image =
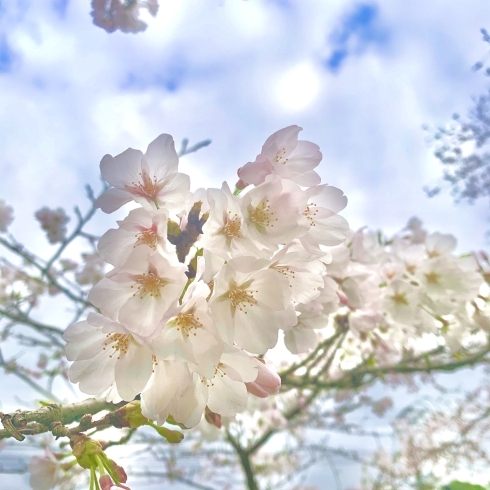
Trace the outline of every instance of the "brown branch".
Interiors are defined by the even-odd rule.
[[[113,411],[127,404],[127,402],[122,402],[118,404],[114,404],[101,400],[92,398],[80,402],[64,406],[53,404],[42,407],[36,410],[28,411],[17,411],[12,414],[0,414],[1,419],[5,429],[0,431],[0,440],[10,438],[20,434],[23,440],[25,435],[32,435],[51,431],[53,423],[57,422],[66,425],[78,421],[85,415],[93,415],[105,410]],[[93,421],[86,427],[77,426],[78,431],[85,430],[100,425],[100,421]],[[9,427],[5,426],[6,420]]]

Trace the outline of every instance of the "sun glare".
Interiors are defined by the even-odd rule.
[[[276,89],[276,94],[278,101],[283,108],[289,111],[299,111],[303,110],[312,104],[315,100],[319,92],[320,86],[320,78],[318,72],[311,62],[302,62],[288,69],[280,79]]]

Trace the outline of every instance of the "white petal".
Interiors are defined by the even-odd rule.
[[[138,182],[140,177],[139,174],[141,170],[141,160],[143,156],[142,151],[129,148],[115,157],[111,157],[110,155],[105,155],[101,161],[100,166],[102,177],[110,184],[114,187],[124,188],[125,185],[131,185],[132,182]]]
[[[152,356],[150,351],[145,347],[132,343],[126,353],[121,355],[115,367],[115,380],[118,392],[122,399],[128,401],[133,400],[136,395],[142,392],[146,384],[152,373]]]
[[[125,204],[133,200],[133,196],[129,193],[123,190],[114,188],[108,188],[102,195],[98,197],[94,203],[94,208],[100,208],[104,212],[109,214],[115,211]]]
[[[151,172],[151,177],[156,176],[158,181],[177,172],[178,162],[179,160],[176,152],[173,137],[167,134],[161,134],[154,141],[149,144],[144,159],[148,165]]]
[[[214,385],[208,389],[209,396],[208,403],[210,410],[223,416],[233,416],[245,409],[248,397],[248,393],[245,384],[240,381],[235,381],[225,374],[223,377],[218,373],[213,379]]]
[[[306,328],[295,328],[285,333],[285,344],[289,351],[293,354],[297,354],[309,352],[311,350],[317,345],[318,341],[318,337],[314,330]]]
[[[83,393],[100,396],[111,386],[114,381],[114,366],[116,362],[116,357],[111,358],[106,351],[103,351],[92,359],[84,361],[75,361],[70,367],[68,372],[69,378],[72,383],[79,383],[79,388]]]

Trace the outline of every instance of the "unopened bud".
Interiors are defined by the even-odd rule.
[[[115,479],[119,482],[126,483],[127,479],[127,475],[123,467],[120,466],[112,460],[110,459],[109,458],[107,463]]]
[[[114,482],[108,474],[102,476],[99,480],[99,485],[100,483],[101,490],[111,490],[117,488],[121,488],[127,490],[131,490],[130,488],[124,485],[114,483]]]
[[[210,424],[218,428],[219,430],[222,426],[222,422],[221,415],[218,414],[212,411],[206,406],[205,409],[205,420]]]
[[[70,441],[70,446],[71,444],[73,454],[76,458],[80,466],[84,468],[89,469],[94,465],[94,456],[98,455],[103,453],[101,444],[97,441],[93,440],[82,434],[79,434],[72,437]]]
[[[281,386],[281,379],[277,373],[266,366],[263,362],[256,358],[255,359],[258,370],[258,374],[256,379],[254,382],[246,383],[247,391],[254,395],[261,398],[265,398],[270,395],[278,393]]]
[[[149,421],[147,418],[142,415],[140,401],[134,400],[117,410],[111,414],[110,420],[113,426],[117,428],[122,428],[126,427],[133,428],[137,428],[144,425],[148,425]]]
[[[239,179],[235,185],[236,189],[241,191],[242,190],[246,188],[249,184],[248,184],[241,179]]]

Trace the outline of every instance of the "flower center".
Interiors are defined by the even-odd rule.
[[[275,163],[279,163],[286,164],[287,163],[289,159],[287,158],[285,158],[286,153],[286,149],[285,148],[281,148],[283,149],[278,150],[275,157],[274,156],[274,161]]]
[[[153,225],[152,228],[146,229],[136,235],[137,241],[134,247],[141,245],[146,245],[155,250],[158,242],[158,233],[157,235],[156,225]]]
[[[415,264],[408,264],[406,263],[405,265],[408,272],[413,275],[415,274],[417,268]]]
[[[397,292],[391,297],[395,304],[399,305],[403,305],[408,306],[408,301],[406,297],[406,294],[402,292]]]
[[[247,306],[253,306],[258,303],[253,296],[253,293],[259,291],[251,291],[237,287],[233,287],[228,293],[228,297],[230,298],[233,309],[235,310],[237,309],[247,314],[246,310]]]
[[[142,299],[148,295],[157,299],[161,298],[161,289],[165,287],[169,282],[163,278],[161,278],[153,272],[149,271],[148,273],[144,273],[139,275],[134,275],[133,278],[138,286],[137,287],[137,291],[132,295],[134,296],[138,295]],[[135,286],[131,286],[132,289]]]
[[[428,284],[437,284],[439,283],[440,275],[433,271],[425,275]]]
[[[303,214],[308,220],[310,224],[310,226],[316,226],[315,220],[316,216],[318,213],[318,209],[316,203],[308,203]]]
[[[264,200],[266,201],[261,201],[257,207],[249,206],[249,217],[252,222],[258,227],[274,227],[273,221],[278,221],[278,218],[274,218],[275,212],[270,210],[269,200]]]
[[[156,177],[150,178],[147,172],[144,171],[139,174],[141,179],[137,182],[132,182],[131,185],[125,185],[126,189],[131,193],[145,198],[150,201],[154,203],[158,209],[158,195],[163,186],[163,183],[158,183]]]
[[[221,229],[221,233],[225,235],[229,239],[242,237],[241,228],[241,220],[236,213],[232,218],[228,220],[225,226]]]
[[[189,337],[192,333],[195,337],[197,335],[196,330],[203,327],[202,323],[199,320],[199,318],[194,316],[194,308],[192,310],[186,313],[180,313],[175,319],[172,323],[176,326],[177,330],[181,331],[184,336]]]
[[[130,343],[132,340],[132,335],[128,334],[123,334],[114,333],[105,335],[107,338],[103,345],[103,350],[112,349],[113,351],[109,357],[112,358],[117,352],[118,356],[117,359],[120,359],[122,355],[126,354],[129,348]]]

